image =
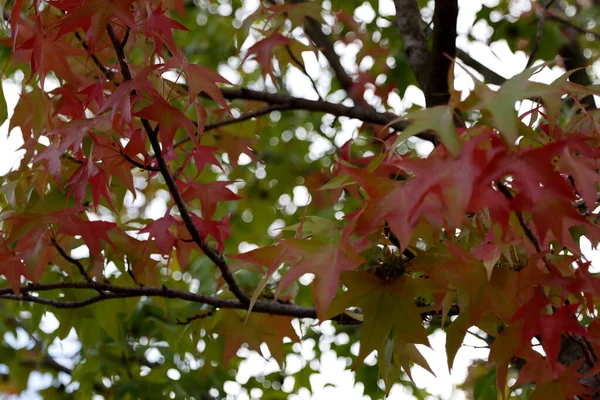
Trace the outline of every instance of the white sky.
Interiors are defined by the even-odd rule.
[[[465,399],[465,393],[454,388],[465,380],[468,366],[477,358],[487,358],[489,350],[463,346],[457,354],[452,374],[448,372],[445,351],[445,332],[439,331],[430,336],[431,347],[419,346],[437,377],[416,366],[412,369],[412,375],[417,385],[444,399]],[[310,359],[312,346],[319,345],[324,352],[320,360],[320,372],[311,376],[312,398],[309,391],[302,391],[299,396],[293,395],[289,399],[322,399],[341,398],[350,400],[363,398],[361,385],[354,385],[354,375],[329,347],[334,338],[331,334],[333,328],[330,322],[325,322],[321,327],[326,333],[319,344],[305,342],[301,344],[301,354]],[[458,32],[457,45],[479,61],[508,78],[522,71],[528,59],[523,52],[512,53],[504,41],[488,47],[482,43],[468,43],[466,36],[482,3],[480,0],[459,0]],[[240,393],[240,386],[251,376],[268,373],[278,369],[276,362],[266,360],[256,353],[241,349],[238,354],[248,357],[241,365],[236,382],[229,382],[224,389],[231,396],[241,399],[246,397]],[[17,165],[20,157],[16,150],[23,144],[19,133],[15,131],[7,138],[8,122],[0,126],[0,174],[4,174]],[[65,366],[72,367],[72,358],[80,347],[73,330],[67,339],[55,342],[49,349],[49,353]],[[330,84],[325,60],[317,60],[312,56],[306,56],[305,61],[308,72],[317,82],[320,93],[326,93]],[[287,73],[292,95],[313,99],[316,95],[309,80],[296,68]],[[424,96],[417,87],[410,87],[402,100],[397,96],[391,101],[395,112],[400,113],[413,104],[424,106]],[[32,373],[30,380],[30,389],[20,397],[28,399],[39,398],[34,392],[51,384],[50,374]],[[347,71],[356,72],[354,58],[359,49],[354,43],[348,46],[338,43],[336,48]],[[17,101],[20,85],[4,80],[2,84],[6,96],[10,115]],[[347,121],[335,139],[335,143],[338,147],[356,134],[356,121]],[[535,80],[549,83],[564,72],[557,67],[545,69],[535,76]],[[455,85],[458,90],[472,87],[472,83],[467,74],[457,69]],[[58,320],[49,312],[42,321],[41,328],[49,333],[58,327]],[[298,370],[306,361],[292,354],[287,360],[286,370],[290,373]],[[375,15],[368,3],[364,3],[354,15],[366,21],[372,20]],[[302,205],[309,201],[308,194],[300,190],[286,204],[294,207]],[[379,0],[379,12],[385,15],[395,15],[393,0]],[[583,244],[584,254],[592,260],[596,270],[600,264],[598,252],[591,249],[588,242]],[[27,345],[28,339],[24,333],[15,338],[7,333],[4,340],[19,347]],[[472,30],[475,37],[484,41],[490,33],[488,27],[479,24]],[[411,395],[402,392],[403,387],[395,386],[390,395],[389,399],[414,399]],[[237,73],[233,67],[222,67],[219,72],[234,83],[238,80]],[[325,141],[312,144],[311,151],[316,157],[332,145]],[[476,347],[486,345],[472,335],[467,335],[465,344]],[[515,11],[528,9],[529,1],[519,0],[514,2]],[[249,0],[246,5],[248,14],[259,5],[256,0]],[[146,354],[150,361],[159,356],[157,350]],[[164,215],[164,206],[157,208],[157,217]],[[593,65],[597,77],[600,73],[600,63]],[[497,4],[495,0],[483,1],[490,6]],[[366,362],[375,362],[372,354]],[[64,383],[69,381],[67,376],[61,376]],[[251,40],[244,45],[246,49],[252,44]],[[249,244],[244,244],[246,250],[253,247]],[[250,160],[240,159],[245,164]],[[258,391],[251,394],[257,397]]]

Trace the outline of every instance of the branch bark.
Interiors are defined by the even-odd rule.
[[[180,213],[182,219],[193,240],[198,246],[219,269],[223,278],[228,285],[229,289],[240,301],[246,305],[250,303],[250,299],[238,285],[223,256],[207,244],[202,238],[190,215],[178,189],[175,180],[171,174],[165,161],[162,155],[162,150],[158,138],[159,126],[153,129],[149,121],[145,119],[141,119],[157,159],[159,169],[176,204]],[[123,45],[118,39],[111,25],[107,24],[107,31],[118,59],[122,74],[125,81],[131,80],[132,76],[128,65],[126,61]]]
[[[62,282],[50,284],[33,284],[25,285],[20,288],[21,295],[15,295],[11,288],[0,289],[0,299],[36,303],[54,307],[68,309],[81,308],[102,301],[119,298],[145,297],[158,297],[184,300],[191,302],[208,305],[218,308],[240,309],[245,310],[249,306],[242,301],[195,293],[177,289],[172,289],[165,286],[159,287],[146,286],[140,287],[118,286],[107,283],[89,282]],[[292,317],[317,319],[316,307],[307,307],[291,304],[258,300],[253,308],[253,312]],[[91,297],[83,300],[73,301],[50,299],[31,294],[58,290],[91,290],[100,291],[104,294]],[[332,317],[333,321],[343,324],[356,323],[356,320],[344,314]],[[434,311],[426,311],[422,313],[422,317],[437,315]],[[458,307],[454,306],[449,315],[455,315],[459,312]],[[427,307],[428,305],[417,303],[418,306]]]

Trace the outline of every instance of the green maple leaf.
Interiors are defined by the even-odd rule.
[[[344,312],[348,307],[359,307],[362,311],[364,316],[360,336],[360,350],[355,366],[359,365],[373,350],[383,350],[388,338],[393,337],[405,343],[421,344],[428,345],[427,334],[422,324],[420,312],[415,303],[415,298],[420,291],[419,285],[424,281],[406,276],[400,277],[390,282],[385,281],[373,275],[363,272],[349,272],[342,275],[342,283],[349,289],[333,300],[324,317],[329,318]]]

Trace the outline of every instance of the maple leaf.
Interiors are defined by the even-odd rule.
[[[185,116],[183,112],[172,106],[159,95],[153,97],[152,104],[133,114],[138,117],[157,122],[160,126],[160,135],[163,148],[171,148],[173,144],[175,134],[178,128],[183,128],[187,133],[194,143],[195,141],[197,128],[191,120]]]
[[[140,99],[142,93],[149,93],[153,99],[157,99],[161,98],[160,94],[153,88],[146,75],[159,66],[155,66],[145,69],[131,80],[124,82],[118,86],[104,103],[100,109],[99,114],[111,109],[111,120],[115,126],[115,130],[119,130],[121,124],[116,118],[118,111],[120,113],[123,124],[130,126],[132,121],[132,107],[131,94],[135,92],[134,102]]]
[[[354,369],[373,351],[378,350],[381,356],[384,352],[384,346],[390,336],[396,338],[401,347],[406,343],[428,345],[427,334],[422,324],[420,313],[415,303],[415,297],[420,293],[419,286],[420,280],[405,276],[400,277],[388,282],[368,273],[351,271],[342,274],[342,283],[349,289],[333,300],[323,317],[330,318],[343,312],[350,306],[360,307],[364,315],[360,335],[360,348]]]
[[[531,397],[531,400],[562,399],[576,398],[577,397],[592,394],[592,390],[581,383],[580,380],[584,376],[578,372],[578,370],[585,360],[580,360],[582,361],[573,363],[566,368],[560,376],[553,380],[537,386],[535,391]]]
[[[58,36],[74,31],[79,28],[83,29],[88,46],[88,51],[90,54],[94,52],[98,43],[106,31],[106,27],[113,18],[118,20],[126,26],[135,32],[137,28],[135,20],[129,6],[136,0],[85,0],[73,8],[69,7],[67,16],[58,22],[55,26],[58,30]],[[56,1],[50,1],[50,4],[61,8],[60,2]]]
[[[219,181],[204,183],[193,181],[186,183],[179,181],[177,183],[182,193],[183,200],[187,202],[192,200],[199,199],[201,205],[202,217],[207,220],[212,219],[216,209],[217,204],[222,201],[234,201],[242,198],[230,190],[227,186],[232,184],[234,182],[226,181]]]
[[[165,71],[171,69],[179,69],[184,72],[188,86],[188,100],[189,104],[195,102],[197,97],[200,93],[204,92],[222,107],[230,113],[230,110],[219,88],[215,83],[223,83],[231,85],[231,83],[220,75],[210,69],[200,65],[189,63],[183,54],[179,51],[163,65],[162,70]]]
[[[286,261],[293,263],[289,271],[282,277],[277,290],[277,294],[297,279],[307,273],[315,274],[315,279],[312,285],[312,296],[317,310],[317,314],[321,319],[334,297],[339,287],[340,274],[346,271],[351,271],[356,269],[366,260],[356,252],[347,239],[343,239],[338,243],[323,243],[316,240],[298,239],[292,238],[280,243],[288,253],[285,257]]]
[[[217,250],[221,253],[224,249],[224,241],[229,238],[231,233],[230,226],[230,222],[231,214],[230,214],[219,221],[207,220],[201,218],[194,214],[192,214],[192,218],[203,240],[206,240],[207,236],[212,236],[217,242]]]
[[[203,171],[205,166],[208,164],[214,165],[220,168],[222,167],[219,162],[213,153],[219,149],[218,147],[211,146],[197,145],[190,153],[194,160],[199,175]]]
[[[91,255],[101,258],[101,242],[102,240],[111,245],[113,245],[107,234],[110,230],[115,229],[117,225],[113,222],[101,221],[91,221],[85,220],[73,214],[69,210],[66,212],[55,213],[48,217],[48,221],[54,223],[60,227],[58,232],[73,236],[81,236],[88,247]]]
[[[14,49],[16,60],[22,60],[29,57],[32,73],[30,79],[31,80],[35,73],[39,73],[41,84],[43,88],[48,71],[53,71],[60,77],[73,84],[79,85],[85,80],[73,72],[70,66],[67,62],[67,57],[78,56],[85,55],[85,51],[56,38],[55,32],[48,32],[44,26],[40,15],[37,14],[34,27],[29,33],[30,36]]]
[[[59,157],[63,154],[54,145],[50,145],[36,155],[32,160],[33,163],[40,161],[44,161],[45,167],[45,171],[50,174],[57,184],[62,188],[62,182],[61,178],[62,172],[62,164]]]
[[[151,9],[151,3],[147,1],[146,6],[147,16],[145,22],[144,31],[147,39],[150,35],[153,37],[156,53],[164,58],[162,48],[164,44],[171,53],[176,53],[178,49],[174,42],[172,31],[172,29],[187,31],[190,31],[184,25],[170,18],[165,15],[166,9],[163,9],[161,4],[155,9]]]
[[[66,187],[70,187],[67,196],[72,194],[77,204],[81,206],[85,198],[87,186],[88,182],[91,185],[94,208],[97,208],[101,196],[103,196],[112,208],[113,206],[111,194],[106,177],[103,170],[97,165],[93,161],[90,156],[86,161],[82,163],[80,167],[74,172],[66,183]]]
[[[0,274],[3,274],[9,286],[16,295],[20,295],[21,275],[26,271],[22,259],[4,245],[0,250]]]
[[[525,343],[538,334],[542,336],[542,346],[548,357],[549,362],[553,369],[556,367],[561,344],[562,335],[566,332],[577,334],[585,337],[589,336],[587,330],[575,319],[574,314],[580,304],[572,304],[558,308],[550,315],[541,315],[540,311],[550,303],[547,298],[538,292],[532,299],[521,307],[515,314],[512,320],[513,322],[523,320],[522,337],[521,342]]]
[[[273,82],[277,82],[274,76],[274,71],[272,62],[274,47],[287,45],[290,43],[290,39],[280,34],[278,30],[270,35],[251,46],[247,51],[246,55],[243,60],[242,63],[249,59],[256,59],[260,66],[264,76],[269,75]]]
[[[139,234],[149,233],[149,239],[155,239],[157,245],[162,255],[167,256],[171,254],[176,240],[174,234],[170,231],[170,227],[179,223],[170,213],[168,209],[167,212],[164,216],[153,221],[146,225],[143,229],[139,230]]]
[[[297,336],[291,324],[293,318],[282,316],[277,316],[265,314],[252,314],[246,321],[239,311],[223,309],[213,317],[214,332],[219,334],[225,336],[225,344],[223,352],[224,363],[227,364],[236,353],[242,344],[247,343],[250,349],[260,352],[264,355],[260,346],[261,343],[266,343],[272,356],[281,366],[284,360],[283,341],[284,336],[296,341]]]

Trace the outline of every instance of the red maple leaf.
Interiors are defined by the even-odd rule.
[[[200,201],[202,213],[202,217],[207,220],[211,220],[216,209],[217,204],[223,201],[234,201],[242,198],[233,192],[227,187],[234,182],[227,181],[220,181],[204,183],[193,181],[186,183],[178,181],[178,185],[182,194],[183,201],[189,201],[197,199]]]
[[[168,209],[166,215],[151,222],[138,232],[141,234],[149,232],[149,239],[155,239],[158,248],[163,256],[168,256],[171,254],[176,241],[175,235],[171,232],[170,227],[178,224],[179,223],[170,213]]]
[[[290,43],[290,39],[285,37],[278,32],[280,31],[275,31],[275,32],[254,44],[248,49],[243,61],[244,62],[248,59],[255,59],[261,67],[263,75],[271,76],[274,82],[276,81],[273,75],[274,71],[272,61],[274,48],[277,46],[287,45]]]
[[[55,0],[49,2],[54,6],[69,13],[54,26],[58,29],[58,36],[74,31],[79,28],[83,29],[88,46],[88,51],[90,54],[95,52],[97,44],[106,32],[106,27],[112,19],[116,19],[123,24],[135,32],[137,28],[135,20],[129,6],[136,0],[84,0],[81,2],[67,2]]]

